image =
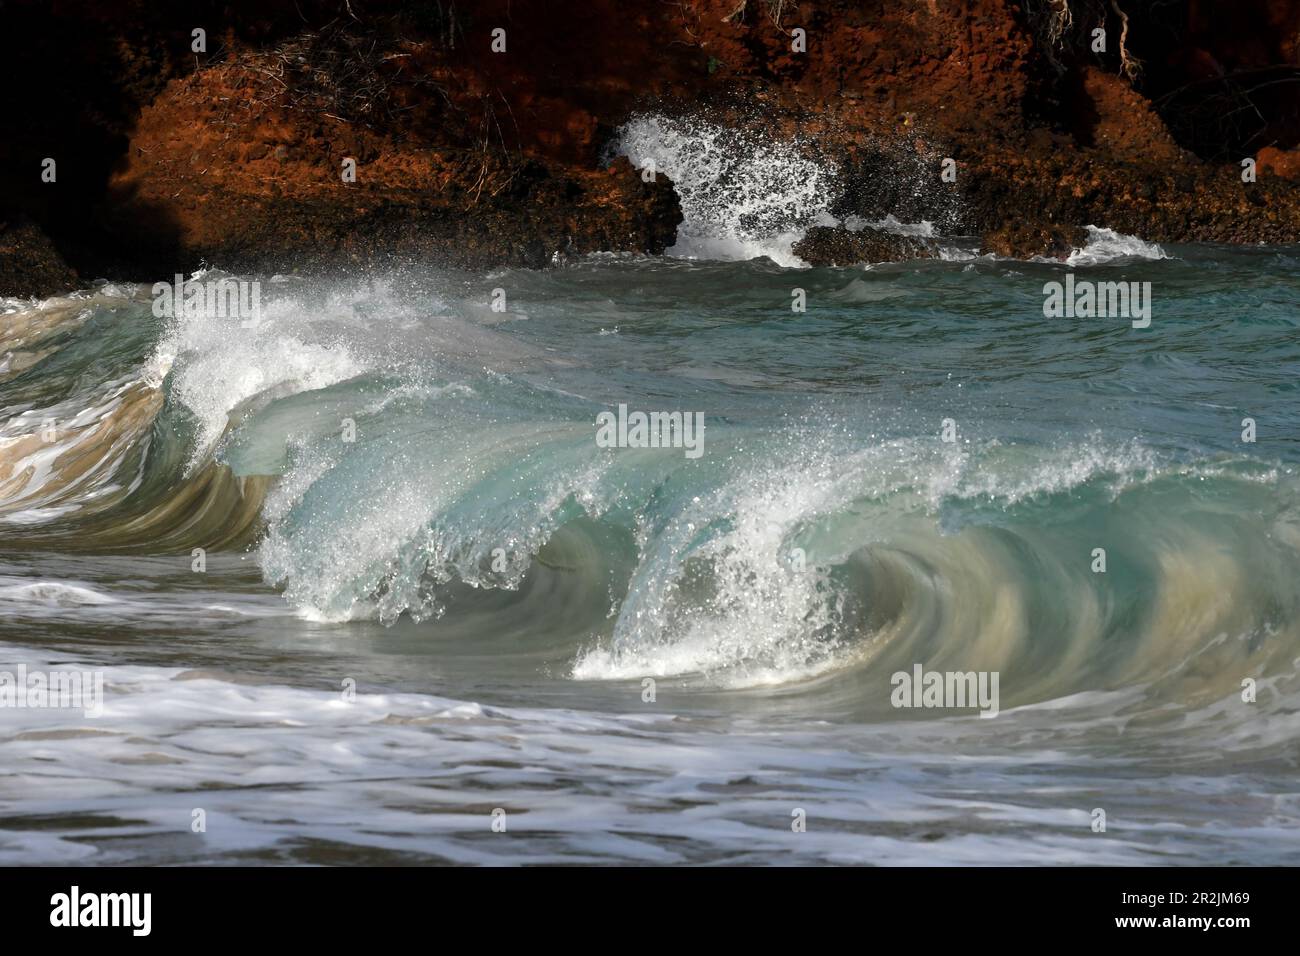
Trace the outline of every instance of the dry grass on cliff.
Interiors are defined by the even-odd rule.
[[[413,56],[400,42],[356,35],[341,27],[329,27],[319,32],[304,33],[267,51],[252,50],[235,59],[234,67],[250,74],[250,107],[264,106],[323,115],[345,123],[388,127],[411,107],[403,104],[409,97],[397,94],[404,89],[417,88],[422,96],[438,98],[450,103],[445,91],[425,75],[403,69],[403,61]]]
[[[778,28],[782,28],[782,19],[787,9],[797,9],[797,4],[790,0],[759,0],[760,4],[767,12],[772,21]],[[749,0],[738,0],[737,6],[722,21],[731,22],[735,20],[742,20],[749,4]]]
[[[249,123],[275,113],[309,122],[319,117],[368,132],[376,143],[398,140],[435,149],[455,162],[458,170],[442,181],[463,184],[470,204],[508,188],[522,163],[507,134],[515,124],[508,105],[490,96],[453,96],[437,81],[429,63],[429,47],[403,38],[396,20],[363,32],[357,25],[334,23],[319,31],[300,34],[268,50],[248,49],[206,68],[223,73],[223,84],[233,92],[216,124],[227,127],[236,138]]]

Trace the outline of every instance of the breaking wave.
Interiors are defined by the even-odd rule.
[[[773,141],[756,132],[725,128],[700,119],[682,120],[644,114],[625,126],[613,147],[616,154],[628,156],[639,169],[652,167],[670,178],[679,197],[684,219],[668,255],[699,259],[740,260],[764,256],[785,267],[805,264],[791,250],[810,225],[835,223],[828,209],[835,196],[835,175],[809,154],[808,145],[795,141]]]
[[[1090,225],[1086,227],[1089,239],[1083,247],[1074,251],[1066,260],[1069,266],[1087,266],[1103,264],[1118,259],[1130,258],[1151,259],[1166,259],[1170,257],[1162,247],[1133,236],[1122,234],[1110,229]]]
[[[879,434],[851,416],[815,413],[776,420],[730,414],[709,424],[708,454],[698,461],[652,449],[597,449],[591,424],[611,400],[579,366],[601,364],[474,321],[472,302],[375,283],[351,288],[278,284],[259,327],[239,333],[219,316],[157,321],[142,290],[130,288],[10,310],[13,328],[44,329],[20,345],[45,353],[37,364],[0,384],[0,515],[9,548],[185,554],[192,547],[253,550],[265,576],[299,615],[324,622],[372,619],[489,636],[511,633],[571,649],[572,677],[583,681],[670,677],[721,687],[816,685],[856,707],[887,700],[887,693],[863,692],[919,660],[937,669],[1001,671],[1006,707],[1092,690],[1147,686],[1156,701],[1208,702],[1232,693],[1243,677],[1288,673],[1300,647],[1300,484],[1292,467],[1226,454],[1184,455],[1095,433],[1046,442],[942,441],[937,433]],[[3,602],[96,603],[94,593],[3,588]]]

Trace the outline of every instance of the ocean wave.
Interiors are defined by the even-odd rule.
[[[596,377],[555,384],[554,371],[577,361],[453,314],[455,298],[403,299],[390,290],[306,289],[288,283],[257,329],[236,332],[216,319],[161,323],[152,341],[139,327],[149,306],[129,296],[115,305],[113,332],[129,342],[106,350],[98,337],[68,339],[38,384],[22,375],[6,385],[7,417],[0,424],[1,506],[17,541],[70,550],[152,551],[253,547],[263,573],[294,612],[313,621],[411,621],[442,632],[494,631],[567,648],[574,679],[615,681],[655,676],[724,688],[830,685],[867,708],[889,701],[871,683],[914,662],[1004,673],[1008,707],[1102,687],[1176,687],[1179,701],[1222,696],[1241,677],[1274,673],[1295,655],[1300,498],[1294,469],[1277,462],[1210,453],[1184,454],[1098,433],[1035,441],[882,434],[833,417],[711,422],[705,458],[595,447],[592,422],[604,403],[584,396]],[[851,284],[839,299],[875,308],[882,300]],[[63,423],[52,443],[36,434],[49,416]],[[1105,572],[1092,568],[1099,547],[1108,555]]]
[[[1132,258],[1157,260],[1172,258],[1161,246],[1143,240],[1135,236],[1122,234],[1110,229],[1087,225],[1088,241],[1082,248],[1074,250],[1066,260],[1067,266],[1094,266],[1120,259]]]

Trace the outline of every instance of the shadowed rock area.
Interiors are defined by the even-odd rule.
[[[932,244],[916,238],[891,234],[868,228],[856,231],[835,227],[812,227],[793,247],[794,253],[812,266],[843,266],[861,263],[900,261],[922,258],[934,258],[937,254]]]
[[[1107,227],[1155,241],[1292,242],[1299,240],[1300,0],[1244,0],[1228,12],[1185,0],[1147,9],[1133,3],[965,2],[698,0],[630,6],[603,0],[577,5],[317,0],[258,3],[106,1],[91,7],[13,0],[0,11],[0,80],[13,94],[0,141],[0,293],[42,296],[102,277],[148,281],[207,262],[232,270],[312,271],[414,261],[470,267],[544,266],[596,250],[659,253],[673,243],[681,212],[669,177],[643,177],[624,160],[609,165],[602,152],[622,123],[640,111],[703,116],[811,144],[837,172],[836,215],[933,221],[943,232],[983,236],[985,249],[1010,256],[1056,255],[1087,224]],[[804,239],[807,262],[838,261],[872,237],[819,234]],[[954,160],[956,182],[939,179],[942,160]],[[41,179],[47,158],[58,166],[53,183]]]

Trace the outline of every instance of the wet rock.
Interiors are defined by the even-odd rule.
[[[793,252],[811,266],[846,266],[861,263],[895,262],[937,257],[937,251],[933,244],[919,238],[895,234],[868,228],[856,231],[840,227],[812,227],[793,247]]]
[[[1037,257],[1065,260],[1072,251],[1085,245],[1088,234],[1083,227],[1036,223],[1014,222],[986,234],[981,240],[981,254],[993,254],[1009,258],[1026,259]]]

